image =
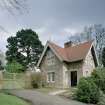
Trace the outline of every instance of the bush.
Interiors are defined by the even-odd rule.
[[[13,73],[18,73],[23,72],[24,67],[19,63],[15,61],[14,61],[10,63],[8,63],[5,67],[6,71]]]
[[[80,102],[91,103],[96,104],[99,100],[99,98],[100,92],[98,88],[92,79],[93,78],[87,77],[89,78],[81,78],[79,82],[77,92],[76,91],[77,100],[82,101]]]
[[[38,72],[39,73],[34,72],[36,73],[32,73],[31,76],[31,83],[33,88],[37,88],[44,87],[46,83],[45,81],[45,77],[42,73]]]
[[[105,93],[105,68],[101,68],[94,70],[93,74],[92,72],[92,77],[97,86]]]
[[[105,96],[102,91],[99,99],[99,103],[98,101],[97,105],[105,105]]]

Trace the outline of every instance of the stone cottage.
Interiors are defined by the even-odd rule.
[[[79,80],[81,77],[85,77],[90,76],[94,69],[94,68],[98,66],[98,62],[97,58],[93,44],[93,41],[86,42],[78,44],[79,45],[74,45],[71,41],[64,44],[64,48],[61,47],[52,42],[48,41],[40,58],[37,65],[40,68],[41,72],[45,74],[47,78],[46,79],[48,85],[52,87],[53,86],[59,88],[67,88],[72,86],[76,86],[79,81]]]

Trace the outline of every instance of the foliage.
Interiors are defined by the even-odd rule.
[[[89,78],[84,78],[80,79],[78,86],[77,93],[76,92],[77,100],[78,100],[82,102],[91,103],[96,104],[99,100],[100,92],[98,88],[92,79],[93,78],[87,77]]]
[[[46,82],[45,81],[46,77],[41,73],[39,72],[35,73],[37,72],[31,74],[31,83],[33,88],[37,88],[44,87]]]
[[[28,105],[30,104],[21,99],[16,97],[17,96],[7,95],[3,93],[0,93],[0,104],[3,105]]]
[[[97,105],[105,105],[105,93],[104,95],[102,91],[99,99],[99,103],[98,101]]]
[[[15,73],[19,73],[23,71],[24,71],[24,67],[22,65],[15,61],[14,61],[10,63],[8,63],[5,67],[5,68],[8,72]]]
[[[22,29],[22,30],[17,32],[16,34],[17,35],[13,37],[13,36],[8,38],[7,41],[8,42],[7,49],[8,49],[6,53],[7,58],[8,62],[12,62],[14,60],[18,62],[24,66],[27,67],[27,66],[32,64],[36,64],[42,52],[43,48],[43,46],[36,32],[35,32],[30,29]]]
[[[104,46],[102,53],[102,61],[104,68],[105,66],[105,48]]]
[[[4,68],[1,61],[0,62],[0,70],[3,70]]]
[[[97,86],[105,93],[105,68],[99,68],[93,71],[95,72],[92,73],[92,77]]]

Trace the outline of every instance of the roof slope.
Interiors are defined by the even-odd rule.
[[[84,59],[86,56],[88,52],[92,45],[92,41],[90,41],[88,42],[82,43],[80,44],[65,48],[63,48],[51,42],[49,42],[50,46],[52,46],[52,47],[56,52],[63,60],[63,61],[72,62]]]
[[[59,46],[52,42],[48,41],[40,58],[38,62],[37,66],[39,66],[42,60],[44,55],[47,50],[48,47],[51,48],[51,49],[54,53],[61,61],[70,62],[74,62],[79,61],[85,59],[86,55],[87,55],[89,50],[91,49],[93,45],[93,41],[90,41],[86,42],[76,45],[75,45],[68,47],[63,48]],[[96,61],[97,59],[96,55],[95,53]]]

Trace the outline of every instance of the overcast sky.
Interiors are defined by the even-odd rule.
[[[27,0],[27,4],[28,6],[27,8],[29,12],[25,11],[24,10],[24,14],[20,14],[15,11],[15,15],[12,15],[2,8],[0,8],[0,27],[2,26],[5,28],[4,31],[0,30],[0,50],[5,51],[6,49],[5,47],[7,43],[6,44],[6,39],[10,36],[15,35],[15,33],[19,30],[23,28],[31,28],[39,34],[39,37],[41,41],[45,44],[47,40],[51,40],[61,45],[66,41],[71,34],[82,31],[84,26],[88,26],[94,24],[101,24],[105,25],[105,0]],[[3,32],[6,31],[8,32]]]

